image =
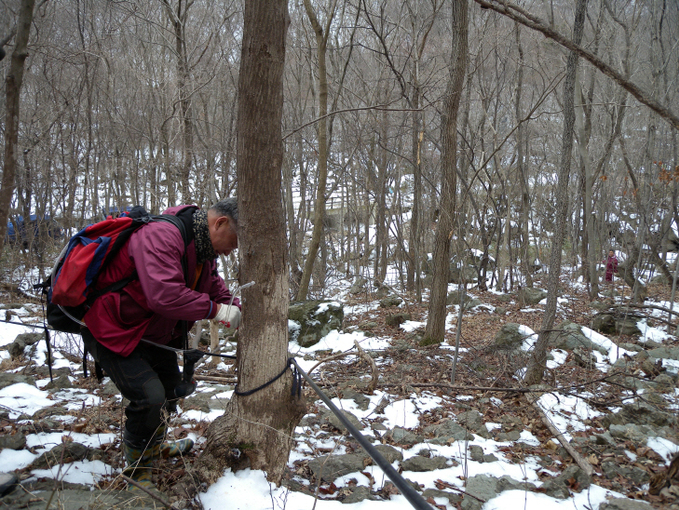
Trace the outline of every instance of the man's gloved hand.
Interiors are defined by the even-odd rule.
[[[227,329],[231,332],[235,331],[239,326],[241,318],[241,312],[237,306],[224,304],[220,304],[220,307],[214,319],[215,320],[224,324]]]

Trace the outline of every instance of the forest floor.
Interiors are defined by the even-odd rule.
[[[610,437],[616,413],[626,412],[626,406],[652,404],[664,415],[676,415],[678,399],[676,368],[659,366],[654,374],[642,362],[646,357],[629,357],[623,367],[617,357],[604,368],[601,363],[583,363],[578,352],[553,351],[558,363],[549,363],[545,376],[546,392],[562,404],[574,397],[579,402],[568,409],[535,404],[516,376],[528,362],[530,351],[503,351],[492,348],[495,336],[506,323],[515,323],[539,332],[544,314],[544,305],[522,306],[508,294],[469,289],[468,294],[483,303],[463,313],[455,381],[450,383],[458,320],[455,306],[450,308],[445,344],[423,347],[418,344],[427,315],[426,304],[418,305],[407,295],[404,306],[382,309],[372,295],[341,296],[346,311],[342,334],[354,338],[371,323],[364,347],[375,361],[375,367],[357,356],[328,360],[315,369],[314,378],[323,389],[366,427],[363,432],[378,443],[395,446],[405,458],[398,469],[422,491],[428,502],[438,508],[489,509],[513,504],[507,499],[483,499],[466,486],[484,460],[469,454],[472,443],[482,446],[484,453],[500,457],[502,473],[512,473],[513,465],[520,469],[529,494],[548,498],[521,504],[524,508],[566,508],[558,505],[571,499],[569,508],[603,508],[612,495],[659,508],[678,508],[679,483],[666,474],[671,455],[679,449],[676,419],[655,436],[639,424],[649,441],[631,435]],[[55,366],[68,369],[68,383],[33,412],[12,410],[10,397],[0,393],[0,424],[6,436],[23,435],[27,440],[18,449],[27,455],[21,462],[8,445],[0,453],[0,463],[33,492],[56,486],[55,478],[35,463],[52,447],[48,442],[87,442],[86,437],[99,437],[99,444],[88,445],[87,463],[102,462],[101,471],[92,470],[90,478],[60,478],[61,488],[89,486],[107,492],[125,488],[125,482],[119,475],[122,465],[120,442],[121,404],[114,387],[82,376],[76,338],[70,337]],[[403,500],[374,465],[362,473],[327,480],[315,471],[314,460],[330,454],[347,457],[361,449],[354,439],[327,419],[327,410],[311,390],[305,390],[309,412],[296,432],[297,445],[290,458],[285,502],[294,493],[306,495],[305,509],[327,501],[353,503],[358,510],[365,504]],[[160,493],[168,493],[175,482],[186,474],[204,446],[201,440],[210,421],[222,412],[214,401],[230,397],[233,387],[233,367],[227,362],[215,366],[206,361],[197,367],[196,376],[201,381],[198,394],[183,401],[181,417],[172,423],[174,438],[193,437],[197,444],[192,452],[180,459],[168,460],[155,476]],[[566,500],[544,484],[577,462],[556,440],[554,432],[544,423],[547,414],[594,472],[586,482],[575,476],[565,480]],[[556,325],[566,320],[588,328],[595,312],[584,290],[570,286],[560,300]],[[1,356],[0,372],[31,376],[47,392],[46,368],[39,352],[28,356]],[[452,439],[437,440],[436,428],[452,419],[460,422],[471,412],[481,415],[481,424],[464,423],[475,436],[451,454]],[[679,347],[679,339],[667,333],[661,344],[632,334],[609,337],[618,346],[638,346],[637,353],[659,346],[669,349]],[[308,368],[343,350],[339,344],[334,348],[298,349]],[[435,469],[424,468],[430,478],[406,467],[405,460],[445,457],[448,465]],[[646,385],[669,373],[674,383],[653,399]],[[414,402],[413,419],[407,415],[392,419],[385,407]],[[670,302],[668,286],[649,286],[649,298],[657,303]],[[207,509],[224,496],[210,489],[194,504]],[[387,326],[387,319],[396,312],[410,314],[410,320],[398,327]],[[590,494],[584,503],[574,498],[591,484],[603,490],[606,496]],[[285,508],[283,497],[262,507],[241,502],[233,508]],[[651,495],[654,481],[664,476],[665,492]],[[14,309],[16,297],[0,296],[5,309]],[[663,319],[650,313],[646,325],[661,327]],[[625,302],[625,289],[618,283],[616,303]],[[19,502],[9,496],[0,499],[0,508]],[[417,439],[409,441],[394,433],[400,428]],[[356,496],[360,485],[370,487],[362,499]],[[363,399],[369,400],[365,414],[356,406]],[[31,320],[33,314],[20,312],[22,322]],[[13,332],[7,331],[5,347],[13,340]],[[37,303],[23,307],[38,312]],[[372,376],[378,377],[374,388],[369,388]],[[636,378],[641,386],[629,386]],[[421,451],[426,442],[429,453]]]

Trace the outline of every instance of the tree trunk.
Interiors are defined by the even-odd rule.
[[[452,62],[442,117],[442,138],[441,142],[442,152],[441,169],[442,175],[441,198],[439,208],[440,213],[436,230],[433,260],[434,269],[424,343],[439,343],[444,341],[447,293],[450,259],[450,242],[455,224],[455,210],[457,151],[457,119],[464,82],[468,48],[468,0],[453,0],[452,7],[453,38],[452,43]]]
[[[321,26],[313,10],[310,0],[304,0],[305,9],[316,35],[319,84],[319,109],[318,113],[319,119],[317,126],[318,138],[318,183],[314,211],[314,225],[307,258],[305,262],[302,277],[296,298],[299,302],[307,298],[309,286],[319,248],[322,238],[325,214],[325,196],[327,180],[328,141],[327,118],[328,86],[327,77],[326,54],[328,34],[334,12],[334,3],[332,12],[328,14],[328,19],[324,30]]]
[[[415,290],[417,301],[421,302],[422,297],[421,280],[422,234],[421,230],[422,176],[421,152],[423,139],[422,116],[419,110],[419,98],[420,94],[418,76],[414,72],[415,88],[413,95],[412,133],[413,185],[412,212],[410,223],[408,250],[408,265],[406,289],[410,291]]]
[[[238,391],[246,392],[273,380],[287,366],[288,354],[287,320],[288,294],[287,244],[281,192],[282,143],[281,122],[283,103],[283,72],[285,56],[285,40],[288,23],[287,0],[252,0],[245,4],[243,37],[239,83],[237,174],[239,186],[239,253],[241,282],[256,281],[255,285],[244,291],[243,320],[237,354]],[[286,471],[286,464],[293,442],[292,433],[306,410],[302,401],[291,395],[292,375],[288,371],[280,379],[249,396],[234,395],[228,404],[223,416],[215,420],[208,429],[206,448],[196,464],[199,481],[211,483],[221,477],[226,467],[264,469],[271,482],[279,484]],[[178,489],[182,495],[196,485],[194,480],[188,480]],[[243,454],[235,459],[234,448]]]
[[[521,265],[524,276],[524,280],[523,285],[533,288],[533,282],[531,270],[530,250],[529,227],[530,197],[529,185],[527,177],[527,170],[525,150],[526,136],[526,126],[522,121],[521,100],[523,88],[524,60],[524,54],[520,36],[520,25],[516,23],[515,28],[516,40],[519,58],[518,63],[517,88],[515,110],[516,120],[519,124],[517,130],[517,166],[519,179],[521,187],[520,224],[521,234],[521,245],[520,250]]]
[[[12,53],[9,72],[6,78],[6,102],[4,162],[2,178],[0,186],[0,253],[2,249],[7,231],[7,225],[11,201],[14,191],[16,170],[20,104],[20,94],[22,85],[25,61],[28,55],[27,48],[31,25],[33,17],[34,0],[23,0],[20,9],[14,49]]]
[[[583,227],[584,232],[583,245],[584,256],[583,261],[587,279],[590,285],[590,300],[597,299],[599,292],[597,269],[598,252],[596,248],[596,242],[592,207],[593,203],[593,172],[589,147],[589,142],[591,135],[590,121],[585,122],[586,106],[581,84],[576,80],[575,91],[577,104],[575,108],[577,132],[577,145],[580,158],[582,181],[584,185],[583,206]]]
[[[547,339],[554,324],[556,314],[562,251],[568,217],[568,187],[570,174],[575,118],[574,101],[578,56],[574,51],[568,55],[564,88],[564,124],[562,140],[562,148],[556,195],[556,214],[555,231],[552,241],[547,289],[548,295],[541,330],[534,348],[524,380],[527,385],[538,384],[542,381],[546,364]],[[587,0],[577,0],[573,32],[573,40],[575,44],[579,45],[582,39],[587,4]]]

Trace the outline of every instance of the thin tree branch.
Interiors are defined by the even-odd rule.
[[[666,106],[662,105],[651,97],[637,85],[628,80],[620,73],[607,64],[598,57],[550,27],[543,21],[516,5],[502,0],[473,0],[483,8],[491,9],[527,27],[540,32],[545,36],[585,59],[631,94],[641,103],[645,105],[670,123],[675,129],[679,129],[679,117]]]

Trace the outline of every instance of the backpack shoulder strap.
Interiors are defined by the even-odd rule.
[[[185,249],[194,238],[193,229],[193,214],[198,208],[194,206],[187,206],[178,212],[177,215],[164,214],[152,216],[152,221],[165,221],[174,224],[179,229],[184,241]]]

